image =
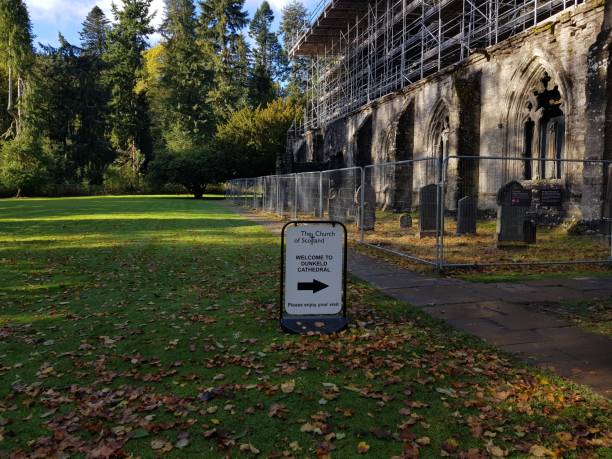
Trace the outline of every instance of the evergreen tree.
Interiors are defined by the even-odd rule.
[[[289,52],[293,40],[302,29],[307,20],[307,11],[303,4],[298,0],[294,0],[283,8],[282,15],[282,19],[279,27],[283,37],[284,51]],[[286,89],[287,95],[295,99],[303,101],[307,85],[309,69],[309,59],[301,56],[294,56],[291,60],[287,59],[289,68],[289,72]]]
[[[193,0],[166,0],[166,14],[161,30],[163,36],[165,49],[160,82],[161,94],[165,102],[164,115],[165,132],[171,136],[168,140],[184,143],[200,144],[205,140],[205,136],[212,134],[214,125],[210,108],[206,100],[213,71],[205,67],[203,53],[196,40],[196,32],[197,22]]]
[[[109,116],[111,131],[111,140],[114,147],[129,158],[136,158],[139,152],[149,155],[151,151],[150,124],[145,91],[137,91],[137,84],[142,75],[144,58],[143,53],[147,46],[146,37],[154,31],[150,24],[152,18],[149,14],[151,0],[124,0],[122,11],[114,5],[112,10],[116,22],[108,34],[107,49],[104,58],[106,65],[104,72],[104,80],[110,89]]]
[[[43,46],[37,67],[37,83],[33,91],[33,108],[37,122],[37,135],[46,139],[47,150],[53,163],[52,178],[56,184],[77,183],[86,180],[93,184],[101,184],[104,168],[112,161],[113,156],[105,137],[106,93],[99,83],[98,57],[69,44],[60,33],[59,39],[60,47]]]
[[[26,90],[26,78],[33,62],[32,29],[27,8],[23,0],[0,0],[0,60],[6,66],[8,86],[7,97],[7,111],[12,119],[11,128],[5,133],[5,137],[19,134],[22,122],[23,97]]]
[[[264,0],[256,12],[250,25],[249,34],[254,43],[253,54],[253,62],[250,89],[250,96],[252,104],[256,106],[261,105],[263,106],[275,98],[278,92],[278,88],[273,81],[283,78],[285,71],[285,61],[282,49],[279,43],[277,34],[271,31],[271,26],[274,19],[274,15],[268,2]]]
[[[79,149],[78,156],[84,159],[85,164],[83,174],[92,184],[100,184],[106,167],[112,160],[112,151],[106,137],[108,109],[110,96],[109,91],[102,78],[104,67],[103,55],[107,48],[107,39],[110,28],[110,22],[99,7],[95,6],[88,14],[82,25],[82,29],[80,33],[82,50],[80,59],[83,70],[80,74],[79,97],[83,104],[80,114],[82,121],[80,128],[78,142]]]
[[[110,29],[110,22],[106,17],[102,10],[98,6],[94,6],[87,16],[82,25],[82,31],[80,32],[81,42],[81,46],[84,52],[100,56],[106,51],[107,40],[107,36]]]
[[[217,119],[222,121],[228,118],[232,112],[246,105],[248,96],[247,82],[248,78],[248,48],[241,31],[248,24],[247,14],[244,10],[244,0],[203,0],[200,4],[201,13],[197,29],[198,37],[204,53],[204,57],[213,73],[213,85],[208,94],[208,99]]]

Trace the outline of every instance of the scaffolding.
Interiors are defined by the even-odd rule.
[[[583,0],[382,0],[375,1],[358,0],[323,0],[316,5],[310,17],[292,41],[290,56],[309,56],[311,64],[305,112],[299,125],[294,124],[289,133],[290,137],[299,137],[307,130],[323,126],[381,97],[399,90],[466,59],[471,54],[485,49],[538,24],[568,8],[574,7]]]

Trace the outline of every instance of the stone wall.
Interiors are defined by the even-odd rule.
[[[444,156],[521,157],[525,145],[525,115],[536,96],[533,91],[558,90],[564,123],[561,140],[564,144],[564,157],[568,159],[612,159],[612,126],[610,122],[612,108],[609,102],[610,72],[609,36],[610,12],[601,0],[591,0],[555,16],[528,30],[487,49],[473,54],[461,64],[420,81],[397,93],[387,95],[347,117],[329,124],[320,130],[308,133],[307,138],[322,136],[322,142],[306,142],[306,147],[322,149],[300,154],[327,166],[346,167],[358,166],[363,154],[358,140],[371,142],[371,162],[377,164],[403,159],[420,160],[407,175],[373,173],[371,181],[378,193],[378,200],[382,203],[381,190],[385,185],[406,177],[412,180],[412,205],[418,205],[418,189],[437,180],[436,160],[426,159]],[[447,208],[453,210],[459,197],[477,194],[479,209],[494,208],[497,189],[511,180],[525,179],[524,160],[449,160]],[[563,164],[562,179],[567,192],[566,213],[586,219],[600,217],[605,183],[603,169],[598,166],[583,167],[581,162]],[[371,120],[371,138],[364,139],[360,132]],[[410,126],[404,121],[410,109]],[[532,118],[540,116],[533,107]],[[407,131],[412,139],[406,141]]]

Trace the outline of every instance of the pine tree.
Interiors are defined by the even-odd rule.
[[[208,95],[208,100],[218,121],[226,120],[232,112],[246,105],[248,94],[247,84],[248,74],[248,47],[241,33],[242,29],[248,24],[247,14],[244,10],[244,0],[203,0],[200,4],[201,13],[198,24],[198,38],[203,50],[205,59],[214,75],[213,85]]]
[[[80,116],[82,120],[78,136],[76,156],[81,159],[79,165],[82,169],[82,175],[88,179],[90,183],[100,184],[106,167],[113,159],[112,151],[106,137],[107,125],[108,107],[110,96],[108,88],[103,82],[102,77],[104,68],[103,55],[106,51],[108,34],[110,30],[110,22],[100,8],[95,6],[88,14],[82,25],[82,29],[80,33],[82,50],[80,58],[81,69],[78,98],[82,101],[80,112]]]
[[[114,147],[125,155],[133,158],[138,150],[146,155],[150,155],[151,145],[149,118],[146,96],[144,92],[136,90],[138,82],[142,75],[144,58],[143,53],[147,46],[146,37],[154,31],[150,24],[152,18],[149,14],[151,0],[124,0],[122,11],[114,5],[112,10],[116,22],[108,34],[107,49],[104,58],[106,65],[104,72],[104,80],[110,89],[109,114],[111,130],[111,140]]]
[[[22,115],[23,97],[26,90],[26,78],[33,62],[34,56],[32,44],[33,39],[31,24],[26,6],[23,0],[0,0],[0,60],[6,65],[8,81],[7,110],[12,119],[11,128],[5,133],[5,137],[19,134],[22,122]]]
[[[201,144],[207,135],[211,135],[214,126],[210,107],[207,100],[213,70],[205,67],[203,53],[196,40],[196,32],[197,22],[193,0],[166,0],[166,14],[161,30],[164,40],[164,56],[160,82],[161,92],[165,100],[164,115],[165,132],[171,135],[171,141],[186,143]]]
[[[106,51],[107,39],[108,33],[110,29],[110,22],[106,17],[102,10],[98,6],[94,6],[87,16],[82,25],[82,31],[80,32],[81,42],[81,46],[85,52],[99,56],[100,56]]]
[[[252,104],[256,106],[261,105],[263,106],[274,99],[279,91],[274,80],[283,78],[286,68],[282,48],[279,43],[277,34],[271,31],[271,26],[274,19],[274,15],[268,2],[264,0],[256,12],[250,25],[249,34],[255,45],[253,49],[253,62],[250,89],[250,96]]]
[[[292,42],[303,27],[307,20],[307,11],[303,4],[298,0],[294,0],[283,8],[282,13],[282,18],[279,29],[283,37],[284,51],[289,52]],[[289,72],[286,89],[287,95],[297,100],[303,100],[307,85],[309,69],[309,59],[301,56],[294,56],[291,60],[287,59],[289,67]]]

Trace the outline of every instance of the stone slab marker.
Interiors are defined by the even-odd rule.
[[[508,242],[525,242],[525,238],[524,229],[527,218],[527,213],[531,206],[531,195],[530,191],[525,189],[520,183],[513,181],[500,188],[497,195],[497,217],[496,238],[497,246],[502,246]]]
[[[475,199],[470,196],[465,196],[458,201],[457,220],[457,228],[456,233],[457,235],[468,234],[476,234],[476,223],[477,212]]]
[[[437,202],[438,198],[437,193],[438,188],[436,184],[429,184],[420,189],[419,223],[419,233],[420,237],[429,236],[435,236],[437,231],[436,223],[437,219]]]
[[[412,227],[412,218],[410,214],[402,214],[399,218],[399,224],[400,228],[408,228]]]
[[[363,229],[368,231],[374,229],[376,217],[375,213],[376,211],[376,194],[374,189],[367,181],[364,186],[364,203],[363,210],[364,214],[363,223]],[[356,191],[354,197],[354,202],[357,207],[357,220],[358,228],[361,229],[361,218],[360,214],[361,210],[361,185]]]

